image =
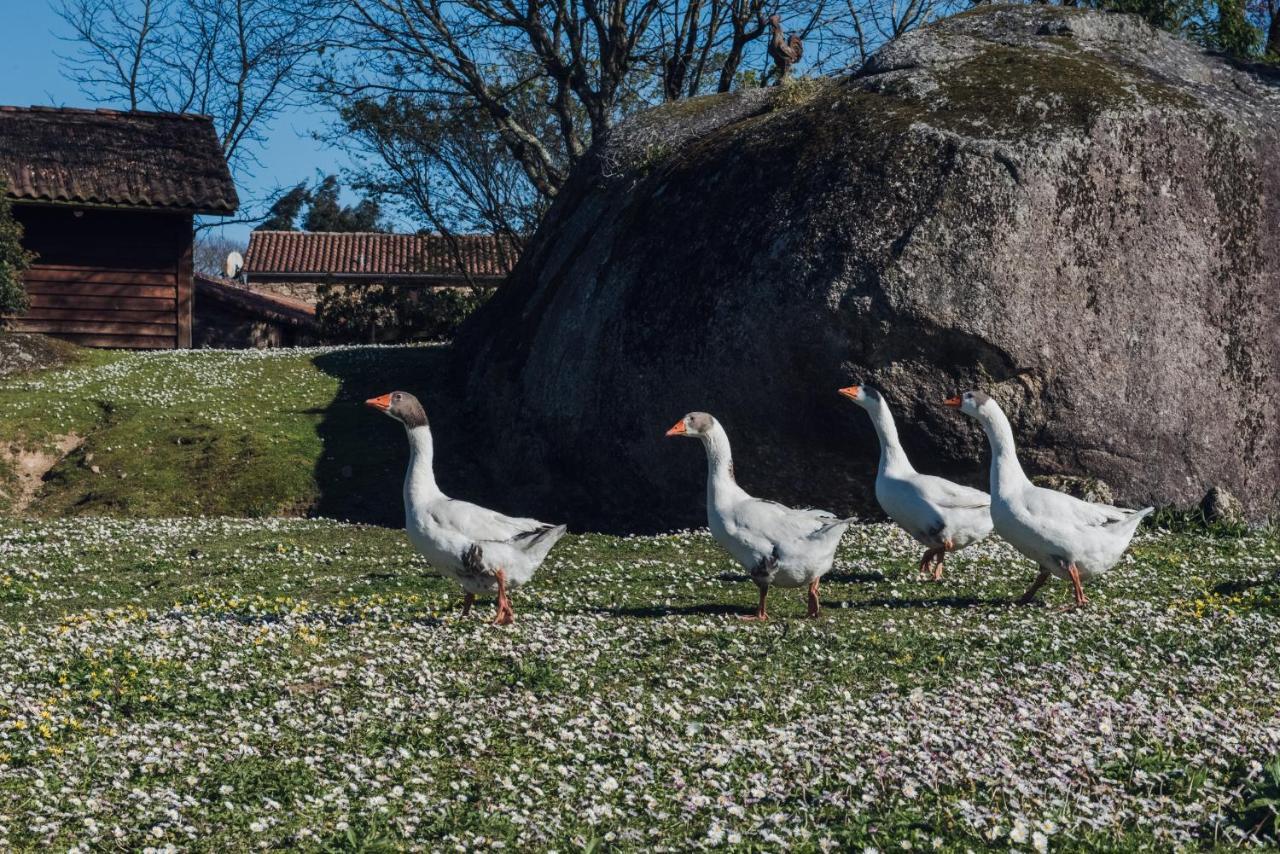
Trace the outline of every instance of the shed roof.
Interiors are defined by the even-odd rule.
[[[0,175],[8,185],[7,195],[17,200],[140,208],[158,208],[224,215],[233,213],[238,206],[238,197],[211,119],[207,116],[153,112],[0,106]]]
[[[237,308],[266,320],[315,331],[316,326],[315,307],[307,303],[280,295],[253,290],[234,281],[197,272],[194,276],[197,310],[202,300],[208,300]]]
[[[254,231],[251,236],[242,271],[251,277],[288,276],[293,278],[308,277],[460,277],[458,254],[466,272],[473,277],[493,278],[505,276],[515,261],[516,251],[510,243],[491,235],[460,235],[449,237],[437,234],[407,234],[269,231]]]

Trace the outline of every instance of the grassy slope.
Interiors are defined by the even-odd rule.
[[[13,447],[47,447],[54,437],[75,433],[85,443],[51,471],[27,514],[50,516],[89,513],[137,517],[217,514],[255,516],[299,514],[317,510],[331,516],[376,519],[395,515],[395,501],[370,505],[370,496],[397,492],[402,438],[358,405],[366,397],[401,385],[419,390],[443,355],[438,348],[158,353],[85,352],[76,366],[0,380],[0,439]]]

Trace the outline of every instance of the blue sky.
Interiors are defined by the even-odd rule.
[[[0,105],[40,105],[87,107],[128,105],[95,103],[62,75],[58,53],[67,54],[71,46],[57,37],[66,30],[46,0],[0,0],[0,18],[3,22],[4,47],[0,51]],[[268,129],[269,141],[259,155],[261,165],[253,168],[252,174],[235,175],[242,196],[263,196],[275,189],[315,177],[317,171],[338,172],[348,161],[344,155],[311,138],[310,134],[324,125],[326,117],[313,108],[283,116]],[[248,225],[238,225],[225,228],[227,236],[247,242]]]

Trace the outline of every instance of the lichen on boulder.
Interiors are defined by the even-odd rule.
[[[664,442],[662,431],[686,411],[705,408],[724,422],[734,443],[739,481],[756,494],[845,513],[871,510],[876,441],[864,414],[834,393],[852,381],[878,385],[895,409],[905,446],[920,469],[984,486],[988,450],[978,427],[937,405],[944,395],[969,386],[995,391],[1010,413],[1027,471],[1106,480],[1119,503],[1193,506],[1212,483],[1229,487],[1253,518],[1280,508],[1280,133],[1280,74],[1207,54],[1130,16],[1040,6],[982,7],[910,33],[885,47],[859,72],[797,89],[754,90],[663,106],[623,124],[576,169],[505,287],[464,329],[455,347],[468,401],[467,428],[486,444],[486,479],[474,488],[504,506],[586,527],[649,531],[702,521],[702,461],[695,447]]]

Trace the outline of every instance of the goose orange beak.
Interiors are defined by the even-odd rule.
[[[944,405],[952,408],[960,408],[962,405],[962,399],[959,395],[947,398],[943,402]]]
[[[852,400],[856,400],[860,390],[860,386],[856,385],[852,385],[848,387],[839,389],[837,393]]]
[[[685,435],[687,430],[684,420],[681,419],[665,433],[666,437]]]
[[[383,412],[387,412],[391,405],[391,396],[389,393],[377,397],[371,398],[365,401],[365,405]]]

